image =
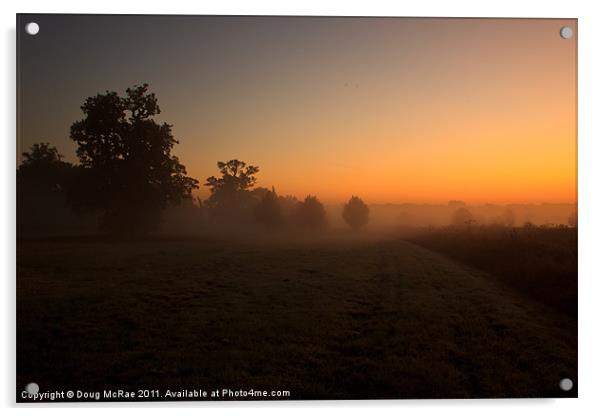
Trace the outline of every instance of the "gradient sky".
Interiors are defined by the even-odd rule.
[[[201,180],[217,173],[216,161],[238,158],[261,167],[258,186],[275,186],[278,193],[301,197],[311,192],[327,203],[340,202],[355,194],[372,203],[439,202],[457,198],[471,203],[576,202],[576,103],[577,21],[548,19],[474,19],[140,16],[22,15],[19,23],[19,154],[35,142],[50,141],[69,161],[76,161],[74,143],[68,138],[70,123],[83,117],[80,108],[86,97],[108,90],[123,93],[127,87],[147,81],[157,95],[162,112],[158,119],[174,125],[174,135],[180,142],[173,151],[187,167],[189,175]],[[20,33],[29,20],[40,23],[40,33],[34,37]],[[570,25],[576,36],[566,41],[559,36],[560,27]],[[199,195],[205,197],[208,190],[202,186]]]

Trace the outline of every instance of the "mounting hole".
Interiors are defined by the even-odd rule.
[[[37,383],[31,382],[25,387],[26,392],[29,394],[34,395],[38,394],[39,390],[39,386]]]
[[[572,380],[568,378],[565,378],[560,381],[559,386],[563,391],[569,391],[573,388],[573,384]]]
[[[569,39],[573,36],[573,32],[572,28],[568,26],[565,26],[560,29],[560,36],[564,39]]]
[[[35,35],[39,32],[40,28],[38,24],[34,22],[31,22],[26,24],[25,29],[26,33],[27,33],[30,35]]]

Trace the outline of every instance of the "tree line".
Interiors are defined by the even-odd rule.
[[[450,222],[452,226],[464,228],[479,225],[485,225],[485,223],[479,222],[473,213],[463,201],[456,200],[448,201],[448,206],[452,211]],[[506,208],[499,215],[492,217],[486,225],[498,227],[506,227],[511,228],[517,226],[516,215],[512,209]],[[568,215],[567,222],[568,226],[575,228],[578,226],[578,215],[576,210]],[[522,224],[522,227],[528,228],[537,227],[531,221],[527,221]],[[563,224],[544,224],[540,227],[548,227],[552,226],[559,227],[567,227]]]
[[[157,122],[155,118],[161,111],[155,94],[149,91],[148,84],[127,88],[124,97],[109,91],[87,98],[81,107],[83,118],[71,124],[70,137],[77,145],[78,164],[66,163],[57,149],[48,143],[36,143],[23,155],[23,160],[17,171],[17,190],[19,213],[27,212],[28,205],[39,204],[44,200],[63,199],[73,211],[98,214],[100,231],[124,236],[144,234],[157,229],[161,222],[161,215],[166,208],[193,201],[193,190],[199,188],[199,181],[187,175],[186,167],[170,152],[178,141],[173,137],[171,124]],[[302,202],[291,196],[279,196],[275,189],[255,188],[259,167],[234,159],[217,163],[220,175],[208,177],[204,185],[210,189],[210,196],[204,201],[198,199],[197,207],[209,223],[221,227],[236,227],[253,222],[269,229],[295,226],[310,230],[318,230],[327,226],[326,210],[316,196],[308,195]],[[370,208],[358,197],[353,195],[342,211],[343,220],[352,228],[358,229],[368,223]]]

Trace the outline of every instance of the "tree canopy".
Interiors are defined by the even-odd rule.
[[[217,166],[221,175],[220,177],[212,176],[207,178],[205,185],[210,188],[210,195],[206,202],[209,212],[210,219],[216,223],[220,223],[222,227],[231,228],[235,228],[253,220],[253,215],[252,208],[259,200],[252,194],[251,189],[255,184],[257,180],[256,175],[259,171],[258,167],[246,163],[237,159],[233,159],[226,162],[218,161]]]
[[[452,215],[452,225],[460,227],[466,227],[474,224],[475,222],[473,214],[471,213],[469,209],[465,207],[461,207],[454,211]]]
[[[311,230],[311,229],[315,230],[320,229],[325,227],[327,222],[325,209],[323,205],[316,196],[308,195],[303,202],[298,202],[296,205],[296,215],[297,223],[300,227]]]
[[[221,173],[221,177],[212,176],[207,179],[205,185],[209,187],[213,196],[222,192],[233,192],[246,191],[253,187],[257,180],[255,175],[259,172],[259,167],[248,165],[245,162],[234,159],[227,162],[218,161],[217,166]]]
[[[344,205],[342,216],[346,223],[354,229],[358,229],[364,226],[368,223],[369,219],[369,208],[362,199],[356,196],[352,196],[348,202],[348,203]]]
[[[258,204],[255,208],[255,216],[258,222],[268,229],[273,229],[282,223],[282,212],[279,198],[278,197],[274,188],[271,190],[267,190],[261,198]]]
[[[198,187],[198,181],[186,175],[186,168],[170,151],[178,142],[172,135],[171,125],[157,122],[154,117],[161,113],[155,93],[149,92],[147,84],[126,89],[125,97],[109,91],[86,99],[81,108],[84,114],[84,118],[72,124],[70,138],[78,144],[77,154],[83,169],[72,197],[75,204],[85,209],[101,212],[101,228],[114,233],[135,234],[147,232],[156,227],[160,219],[160,210],[171,204],[177,204],[183,199],[190,198],[192,190]]]
[[[56,148],[45,142],[40,142],[32,145],[28,151],[22,153],[23,159],[21,164],[17,172],[18,189],[18,193],[29,192],[34,190],[38,192],[61,192],[66,189],[71,178],[70,173],[73,167],[71,164],[63,161],[63,157]]]

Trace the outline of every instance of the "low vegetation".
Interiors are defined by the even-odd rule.
[[[577,228],[562,226],[549,227],[527,224],[521,227],[481,226],[454,226],[424,229],[408,239],[413,242],[495,275],[509,285],[518,289],[529,296],[558,310],[572,317],[577,317]]]

